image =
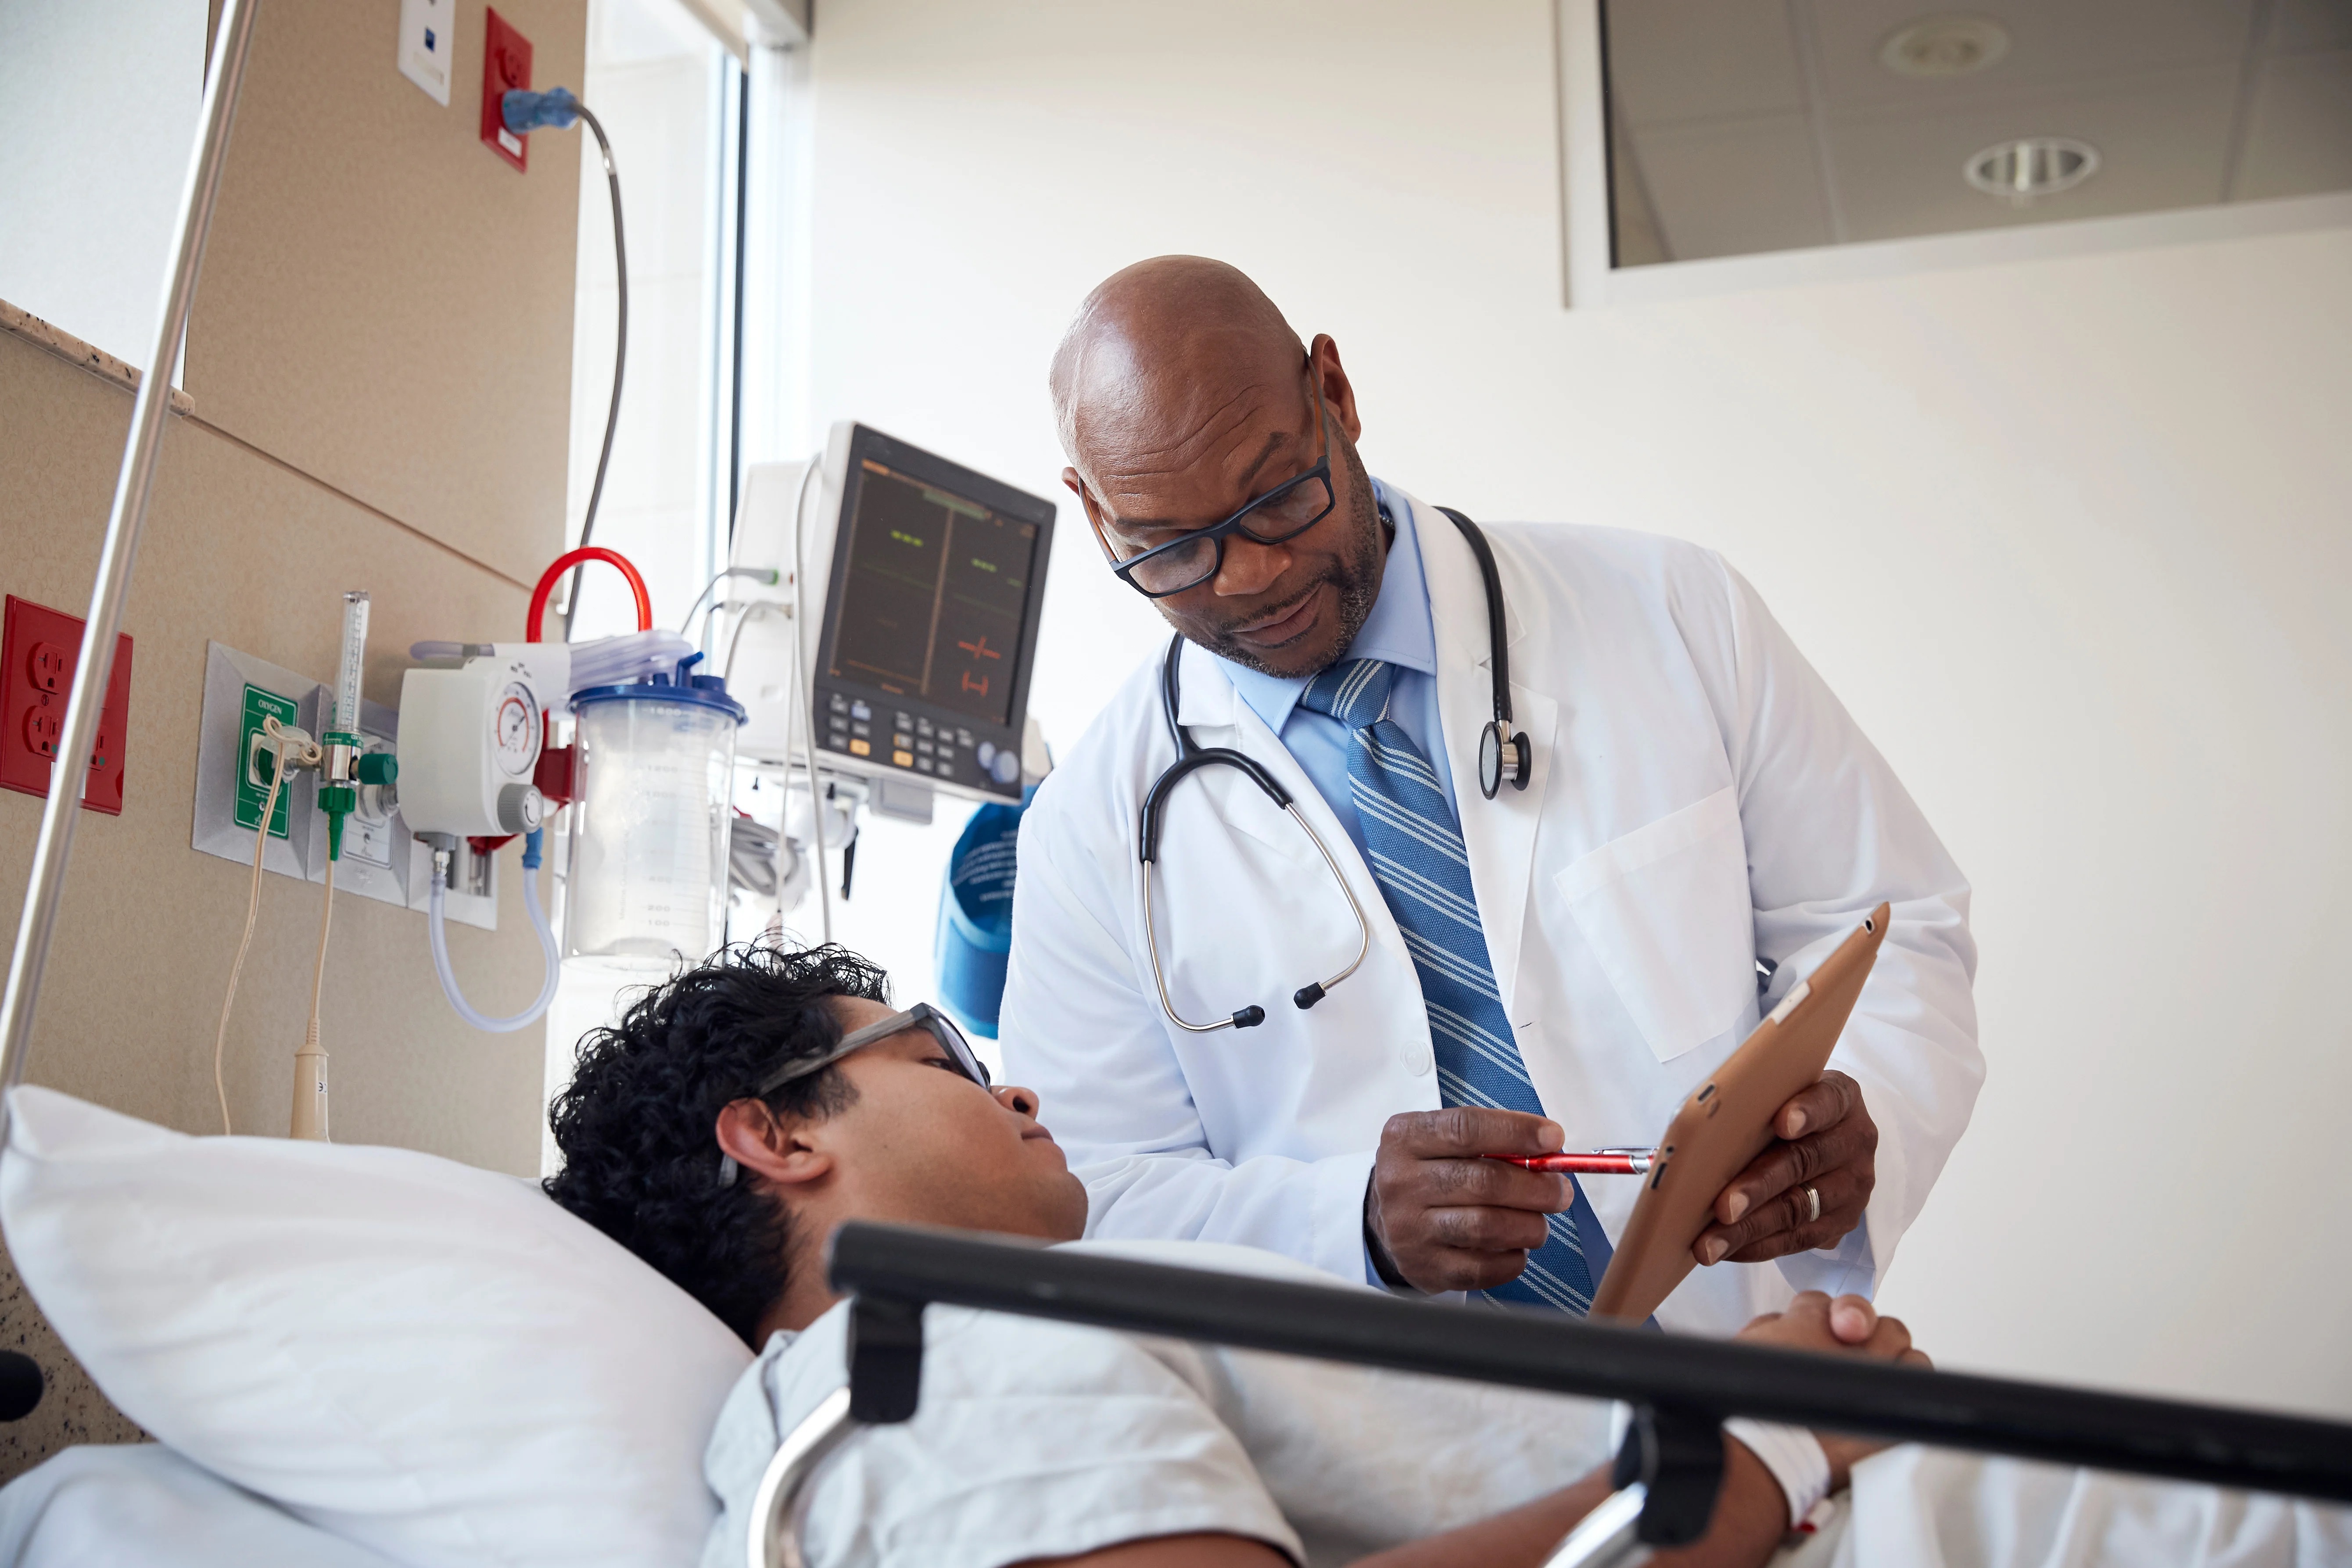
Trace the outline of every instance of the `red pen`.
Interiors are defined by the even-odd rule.
[[[1654,1148],[1615,1147],[1581,1154],[1567,1153],[1537,1156],[1485,1155],[1532,1170],[1556,1174],[1646,1175],[1654,1166],[1656,1152]]]

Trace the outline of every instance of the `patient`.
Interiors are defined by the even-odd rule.
[[[1534,1568],[1607,1492],[1608,1406],[1593,1402],[1196,1347],[1036,1320],[936,1306],[928,1312],[921,1405],[911,1422],[866,1430],[831,1458],[815,1480],[804,1538],[812,1563],[971,1568],[1053,1562],[1091,1568],[1281,1568],[1285,1563]],[[583,1040],[574,1079],[551,1107],[564,1166],[547,1190],[694,1295],[761,1354],[725,1406],[705,1462],[723,1510],[706,1547],[705,1568],[743,1563],[753,1492],[782,1437],[845,1381],[845,1314],[824,1279],[823,1245],[835,1226],[852,1218],[996,1231],[1202,1267],[1287,1274],[1357,1290],[1268,1254],[1205,1243],[1081,1243],[1087,1201],[1024,1089],[993,1087],[952,1024],[926,1009],[893,1015],[881,972],[841,947],[737,948],[652,990],[618,1024]],[[2268,1563],[2352,1548],[2342,1517],[2278,1501],[1904,1450],[1865,1466],[1887,1476],[1836,1548],[1837,1561],[1977,1562],[2133,1562],[2130,1542]],[[1742,1421],[1727,1436],[1725,1481],[1706,1539],[1658,1563],[1758,1564],[1873,1446]],[[1809,1295],[1742,1332],[1754,1343],[1925,1364],[1902,1326],[1858,1299]],[[2115,1556],[2055,1549],[2084,1521],[2133,1527]]]

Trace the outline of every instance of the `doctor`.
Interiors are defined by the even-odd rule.
[[[1052,388],[1073,489],[1108,560],[1182,640],[1136,674],[1040,789],[1023,824],[1003,1035],[1010,1073],[1041,1091],[1090,1197],[1090,1236],[1189,1238],[1260,1245],[1339,1274],[1432,1292],[1463,1290],[1581,1313],[1636,1197],[1632,1179],[1546,1176],[1476,1156],[1649,1143],[1761,1016],[1884,899],[1893,925],[1825,1079],[1782,1108],[1774,1145],[1721,1194],[1694,1274],[1657,1314],[1666,1327],[1725,1334],[1802,1290],[1869,1291],[1965,1128],[1979,1082],[1966,883],[1897,779],[1744,581],[1712,552],[1668,539],[1587,527],[1490,527],[1512,724],[1528,771],[1482,794],[1481,738],[1495,713],[1487,590],[1469,528],[1364,470],[1356,395],[1328,335],[1305,345],[1247,277],[1202,257],[1159,257],[1117,273],[1088,297],[1053,361]],[[1180,751],[1162,707],[1168,674],[1192,744],[1241,751],[1295,802],[1295,815],[1236,767],[1198,768],[1169,787],[1150,880],[1139,860],[1139,813]],[[1345,970],[1370,932],[1363,962],[1306,1009],[1292,994]]]

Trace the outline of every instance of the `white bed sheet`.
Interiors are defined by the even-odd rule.
[[[220,1479],[160,1444],[71,1447],[0,1490],[0,1568],[85,1568],[97,1563],[139,1564],[145,1568],[393,1568],[390,1559],[324,1531]]]

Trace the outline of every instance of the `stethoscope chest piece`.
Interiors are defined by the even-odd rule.
[[[1530,778],[1531,750],[1525,737],[1510,731],[1506,722],[1497,718],[1486,724],[1481,735],[1478,760],[1479,786],[1484,799],[1494,800],[1504,781],[1508,780],[1515,789],[1526,789]]]

